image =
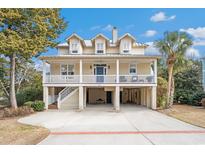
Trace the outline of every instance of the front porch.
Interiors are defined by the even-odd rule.
[[[111,59],[113,60],[107,59],[87,59],[85,60],[81,59],[75,60],[72,59],[64,61],[63,60],[59,61],[45,62],[44,60],[44,65],[43,84],[71,84],[80,86],[82,84],[156,84],[157,80],[157,59]]]

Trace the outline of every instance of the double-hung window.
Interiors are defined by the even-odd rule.
[[[78,52],[78,42],[72,42],[71,45],[71,53],[73,54],[77,54]]]
[[[97,43],[97,52],[96,50],[97,54],[103,54],[104,52],[104,43]]]
[[[65,64],[61,65],[61,75],[74,75],[74,65],[72,64]]]
[[[136,64],[130,64],[129,73],[132,74],[136,74]]]
[[[128,42],[123,42],[123,53],[129,53],[130,51],[130,43]]]

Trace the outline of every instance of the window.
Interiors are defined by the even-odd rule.
[[[103,54],[104,52],[104,44],[102,43],[97,43],[97,54]]]
[[[74,75],[74,65],[70,64],[66,65],[67,64],[63,64],[62,66],[61,64],[61,75]]]
[[[73,54],[78,53],[78,43],[77,42],[73,42],[71,45],[71,51]]]
[[[130,71],[129,69],[130,74],[136,74],[136,64],[130,64]]]
[[[123,53],[129,53],[130,49],[130,43],[128,42],[124,42],[123,45]]]

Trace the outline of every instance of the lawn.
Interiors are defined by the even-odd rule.
[[[176,104],[178,105],[174,105],[169,109],[161,110],[157,110],[160,112],[175,118],[180,120],[191,124],[194,125],[198,126],[203,127],[205,128],[205,109],[202,107],[193,106],[187,105],[180,105]]]
[[[31,145],[39,143],[42,140],[48,136],[49,132],[49,130],[45,128],[41,127],[34,126],[22,124],[17,122],[18,119],[20,119],[16,117],[14,118],[8,118],[0,119],[0,144],[18,144]]]

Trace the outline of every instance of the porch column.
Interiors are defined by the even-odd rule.
[[[155,110],[157,108],[156,101],[156,86],[153,86],[151,89],[151,108]]]
[[[81,58],[79,63],[80,71],[79,69],[80,78],[80,82],[81,84],[83,80],[82,73],[83,75],[82,70],[82,66],[83,68],[82,64],[82,60]]]
[[[154,60],[154,83],[157,84],[157,60],[158,59]]]
[[[83,97],[84,95],[83,100],[83,104],[84,108],[86,108],[86,104],[87,96],[87,91],[86,93],[87,88],[85,86],[83,89]]]
[[[43,88],[43,100],[45,104],[45,109],[48,109],[48,88],[49,87],[45,86]]]
[[[115,88],[115,97],[114,102],[115,100],[114,105],[116,111],[120,111],[120,88],[121,87],[117,86]]]
[[[79,110],[83,110],[84,106],[83,108],[83,99],[84,101],[83,97],[84,99],[83,92],[83,86],[79,86]]]
[[[43,61],[43,83],[47,82],[46,81],[46,63],[44,59]]]
[[[146,104],[147,108],[151,108],[151,96],[150,87],[148,87],[144,90],[146,90],[146,95],[145,93],[146,100]]]
[[[117,59],[116,62],[116,82],[119,83],[119,59]]]

